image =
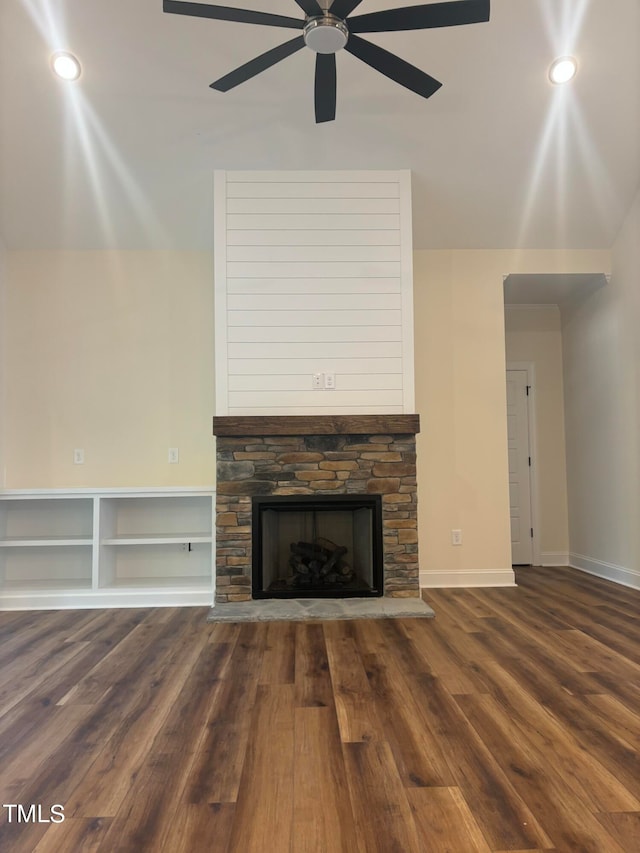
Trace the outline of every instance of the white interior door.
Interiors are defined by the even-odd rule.
[[[507,370],[507,407],[508,429],[509,480],[512,559],[513,565],[530,565],[533,561],[530,468],[530,451],[527,385],[527,370]]]

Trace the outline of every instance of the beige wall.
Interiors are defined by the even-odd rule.
[[[572,564],[600,575],[640,588],[640,546],[638,521],[640,515],[640,350],[638,329],[640,325],[640,192],[613,247],[613,264],[610,284],[563,312],[563,349],[570,535]]]
[[[118,252],[9,252],[7,281],[6,342],[6,434],[7,488],[211,485],[214,481],[214,458],[210,419],[214,409],[212,258],[206,253]],[[422,584],[436,585],[511,583],[506,427],[503,275],[514,272],[563,272],[608,271],[608,252],[423,251],[415,253],[416,400],[422,423],[418,456]],[[180,465],[167,465],[168,447],[180,447]],[[83,447],[87,458],[84,466],[73,465],[73,448]],[[463,528],[463,546],[450,545],[450,529]]]
[[[421,251],[414,254],[414,290],[416,358],[416,402],[423,429],[418,439],[419,522],[422,586],[508,583],[511,576],[506,420],[506,397],[503,277],[510,273],[609,271],[609,252],[498,251]],[[451,546],[451,528],[463,529],[463,546]]]
[[[5,373],[6,351],[6,312],[5,303],[6,281],[6,250],[3,242],[0,237],[0,488],[4,488],[6,479],[5,464],[5,423],[7,412],[5,396]]]
[[[535,434],[536,442],[535,473],[538,489],[537,519],[542,565],[567,564],[569,549],[564,417],[562,363],[562,342],[560,312],[558,305],[541,305],[532,307],[506,306],[505,312],[506,352],[507,362],[528,362],[533,364],[535,372]]]
[[[214,482],[215,465],[211,423],[213,411],[213,307],[212,262],[208,253],[136,252],[9,252],[8,257],[6,318],[6,488],[209,485]],[[180,464],[168,465],[168,447],[180,448]],[[85,449],[85,465],[73,465],[73,448]]]

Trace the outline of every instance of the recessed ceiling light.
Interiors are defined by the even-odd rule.
[[[73,81],[79,78],[81,73],[81,68],[80,63],[76,57],[67,52],[60,51],[53,54],[51,58],[51,66],[55,74],[66,81]]]
[[[561,84],[570,81],[575,75],[577,71],[577,61],[572,56],[565,56],[555,59],[549,70],[549,79],[554,84]]]

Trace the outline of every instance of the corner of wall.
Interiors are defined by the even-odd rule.
[[[5,303],[6,297],[6,248],[0,236],[0,488],[6,488],[5,442],[6,397],[5,392],[5,339],[6,307]]]

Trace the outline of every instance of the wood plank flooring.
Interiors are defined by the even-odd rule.
[[[636,853],[640,848],[640,593],[569,569],[519,569],[517,589],[429,590],[425,595],[437,618],[313,623],[211,624],[204,608],[0,613],[0,849],[5,853],[151,852],[158,853],[491,853],[551,851],[558,853]],[[40,805],[41,822],[23,822],[7,804]],[[45,823],[54,804],[64,805],[64,823]]]

